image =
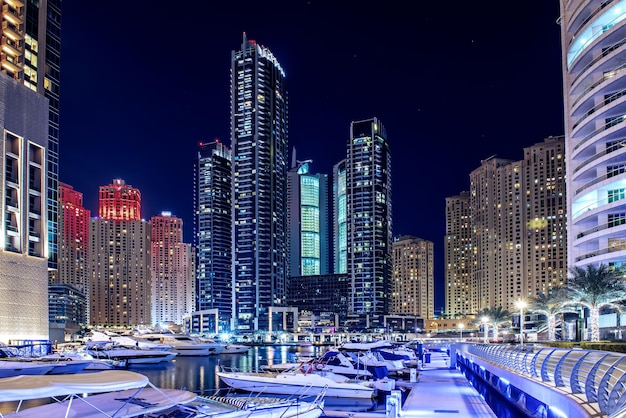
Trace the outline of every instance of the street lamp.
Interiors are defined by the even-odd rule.
[[[481,319],[482,324],[483,322],[484,338],[484,342],[485,344],[488,343],[488,323],[490,319],[489,317],[485,316],[484,315]]]
[[[521,299],[515,303],[516,307],[520,310],[520,345],[523,345],[524,321],[524,308],[526,308],[527,304],[525,300]]]
[[[459,325],[460,333],[460,339],[463,340],[463,333],[464,323],[460,323]]]

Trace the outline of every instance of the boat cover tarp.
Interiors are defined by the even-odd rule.
[[[98,393],[140,388],[149,385],[149,380],[146,376],[134,372],[118,370],[89,373],[84,373],[64,375],[22,375],[0,379],[0,402],[15,401],[87,393]]]

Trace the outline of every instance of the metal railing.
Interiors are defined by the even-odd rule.
[[[567,393],[595,408],[608,417],[619,415],[626,407],[626,367],[626,354],[593,350],[573,349],[533,346],[484,344],[468,346],[467,352],[495,366],[507,369],[525,377]]]

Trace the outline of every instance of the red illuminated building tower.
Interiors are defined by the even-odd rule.
[[[89,240],[89,228],[90,210],[83,207],[83,194],[75,190],[70,185],[59,182],[59,189],[60,206],[59,215],[59,264],[58,275],[53,281],[60,284],[68,284],[73,286],[84,294],[88,296],[88,272],[87,268]]]
[[[182,243],[183,233],[183,221],[169,212],[162,212],[162,215],[151,217],[152,236],[151,251],[152,321],[157,324],[171,322],[182,325],[184,316],[190,314],[194,309],[194,295],[193,274],[194,268],[192,248],[190,244]]]
[[[91,220],[90,259],[90,324],[98,326],[129,326],[151,324],[150,267],[150,223],[141,220],[141,195],[139,190],[125,184],[123,179],[115,179],[112,184],[100,187],[99,217]]]
[[[114,179],[112,184],[105,186],[100,186],[99,195],[99,202],[98,215],[100,218],[112,220],[141,220],[141,194],[139,190],[128,185],[126,185],[123,179]]]

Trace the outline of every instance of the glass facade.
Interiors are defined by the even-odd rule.
[[[196,311],[218,309],[219,327],[222,331],[229,331],[232,314],[232,279],[231,275],[232,249],[231,224],[232,226],[231,191],[232,184],[231,177],[231,152],[225,145],[216,140],[212,142],[200,144],[195,169],[195,222],[194,227],[196,251]]]

